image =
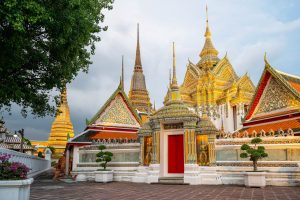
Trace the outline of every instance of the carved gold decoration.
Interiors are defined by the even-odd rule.
[[[70,117],[70,113],[67,98],[67,93],[66,88],[62,91],[61,96],[61,103],[58,107],[56,116],[52,125],[50,134],[48,140],[48,144],[46,145],[52,146],[56,148],[56,152],[60,154],[63,154],[68,138],[73,138],[74,136],[74,132],[72,123]]]
[[[150,136],[146,137],[144,137],[144,165],[148,166],[151,162],[152,154],[152,137]]]
[[[209,165],[209,161],[208,144],[208,139],[207,135],[197,135],[196,139],[197,149],[197,161],[198,165],[204,166],[208,166]]]
[[[96,122],[95,124],[104,124],[102,123],[110,124],[137,125],[138,125],[138,123],[135,119],[134,116],[132,116],[130,111],[120,95],[117,95],[115,98],[106,109]]]
[[[261,100],[257,109],[256,114],[266,113],[286,108],[289,106],[289,101],[294,98],[292,94],[281,84],[278,84],[274,78],[271,78],[269,82]]]

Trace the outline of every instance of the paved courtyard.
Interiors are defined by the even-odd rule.
[[[116,182],[105,184],[91,182],[71,183],[67,183],[43,178],[35,181],[31,189],[31,200],[41,199],[44,200],[72,199],[95,200],[138,200],[146,199],[151,200],[163,200],[170,199],[174,200],[178,199],[187,200],[193,199],[198,200],[202,199],[209,200],[211,199],[220,200],[244,199],[251,200],[267,199],[272,200],[300,200],[300,187],[267,187],[263,189],[257,188],[247,188],[240,186],[200,186],[178,185],[139,184],[135,183],[120,182]]]

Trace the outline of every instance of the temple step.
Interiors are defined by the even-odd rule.
[[[163,177],[159,178],[157,185],[158,184],[174,185],[189,185],[186,183],[184,183],[183,177]]]

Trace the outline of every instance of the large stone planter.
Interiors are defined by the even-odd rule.
[[[105,183],[114,181],[113,180],[113,171],[97,171],[93,172],[95,173],[95,182],[100,182]]]
[[[266,185],[266,180],[265,178],[266,172],[245,172],[245,186],[250,187],[265,187]]]
[[[33,178],[28,178],[30,179],[20,180],[1,180],[0,183],[0,199],[3,200],[29,200],[30,190],[30,185],[32,184],[33,180]]]

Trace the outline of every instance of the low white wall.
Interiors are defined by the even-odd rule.
[[[7,154],[12,155],[12,158],[10,158],[10,161],[19,162],[24,164],[31,169],[28,174],[29,179],[30,178],[35,176],[51,168],[51,160],[47,160],[36,156],[25,154],[27,153],[22,153],[8,149],[0,148],[0,154]]]

